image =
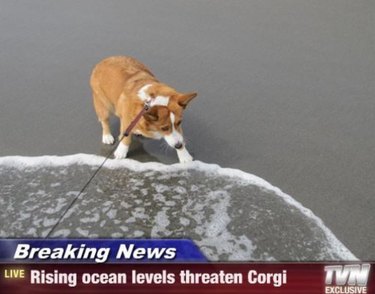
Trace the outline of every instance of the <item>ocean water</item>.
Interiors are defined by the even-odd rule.
[[[87,188],[68,210],[67,209],[93,173],[105,158],[95,155],[77,154],[69,156],[56,156],[26,157],[16,156],[0,157],[0,237],[20,237],[83,238],[105,237],[114,238],[187,238],[194,240],[209,260],[231,261],[264,260],[298,261],[325,260],[352,260],[356,258],[311,211],[280,190],[257,176],[243,172],[197,161],[187,165],[165,165],[158,163],[141,163],[130,159],[120,160],[109,159]],[[60,220],[60,216],[67,210],[66,215]]]

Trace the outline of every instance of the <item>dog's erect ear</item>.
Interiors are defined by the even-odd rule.
[[[197,96],[197,93],[193,92],[189,92],[191,93],[182,94],[178,96],[178,104],[185,109],[189,102]]]
[[[158,118],[158,113],[156,107],[153,107],[155,108],[151,108],[148,112],[146,112],[143,116],[146,120],[150,122],[154,122],[158,120],[159,116]]]

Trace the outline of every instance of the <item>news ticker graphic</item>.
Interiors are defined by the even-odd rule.
[[[0,263],[96,263],[157,262],[206,262],[207,260],[192,240],[184,239],[83,239],[0,239]]]
[[[368,262],[293,263],[212,263],[207,261],[194,243],[189,240],[138,240],[103,239],[89,240],[82,239],[62,240],[57,239],[45,240],[2,239],[0,243],[0,293],[50,293],[79,292],[102,293],[104,289],[113,292],[142,293],[151,291],[155,293],[187,293],[193,290],[203,293],[314,293],[336,294],[359,293],[375,293],[375,278],[373,270],[374,263]]]
[[[235,264],[221,263],[181,264],[173,263],[101,264],[94,264],[24,264],[0,265],[0,293],[103,293],[104,289],[110,293],[190,293],[194,291],[201,293],[276,293],[300,294],[304,293],[315,294],[375,293],[375,279],[373,271],[366,269],[373,267],[375,263],[336,263],[332,264],[310,263],[241,263]]]

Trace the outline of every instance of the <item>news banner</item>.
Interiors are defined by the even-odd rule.
[[[338,294],[353,293],[375,293],[375,282],[372,262],[330,262],[324,263],[314,262],[308,263],[286,262],[246,262],[228,263],[208,261],[195,244],[189,240],[171,240],[165,239],[153,240],[93,239],[89,240],[79,239],[50,239],[46,240],[28,239],[2,239],[0,243],[0,293],[63,293],[67,292],[100,293],[107,289],[112,292],[141,293],[151,292],[156,293],[187,293],[194,290],[200,293],[330,293]]]

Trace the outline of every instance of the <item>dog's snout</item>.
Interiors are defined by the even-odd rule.
[[[181,142],[177,142],[179,143],[176,143],[174,147],[176,148],[174,149],[180,149],[184,146],[183,145]]]

